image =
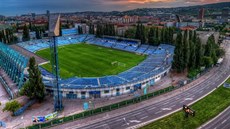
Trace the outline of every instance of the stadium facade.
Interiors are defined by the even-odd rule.
[[[132,68],[117,75],[112,75],[101,77],[85,78],[75,77],[67,79],[60,79],[61,91],[63,96],[69,99],[73,99],[98,98],[105,97],[118,96],[123,94],[134,93],[140,89],[143,89],[152,86],[163,77],[167,75],[171,69],[171,65],[173,58],[174,46],[163,44],[157,47],[148,45],[139,45],[139,43],[134,41],[118,41],[112,38],[97,38],[93,35],[75,35],[73,36],[66,36],[58,37],[58,44],[59,46],[63,45],[76,44],[84,42],[113,49],[117,49],[134,53],[148,55],[146,59],[142,62],[136,66]],[[36,40],[19,43],[16,45],[24,49],[33,53],[39,50],[49,48],[49,39],[42,39],[40,40]],[[42,74],[44,83],[46,87],[48,93],[53,94],[53,86],[52,81],[54,78],[53,74],[40,67]]]

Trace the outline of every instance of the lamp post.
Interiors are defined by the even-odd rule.
[[[59,71],[58,54],[58,49],[57,38],[60,34],[60,15],[50,15],[49,18],[49,36],[51,40],[50,45],[51,59],[52,71],[55,76],[55,78],[53,80],[54,99],[54,107],[55,111],[61,111],[63,109],[62,100],[61,88],[59,82],[60,77],[59,76]]]

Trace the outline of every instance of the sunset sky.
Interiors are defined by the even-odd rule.
[[[172,7],[187,6],[204,4],[222,2],[230,2],[230,0],[0,0],[0,15],[17,15],[29,13],[33,12],[38,13],[44,13],[47,9],[51,11],[52,12],[66,12],[85,11],[121,11],[138,8],[153,8],[168,7]]]

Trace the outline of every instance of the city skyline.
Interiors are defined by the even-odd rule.
[[[45,13],[46,10],[50,10],[52,12],[69,12],[90,11],[122,11],[134,9],[139,8],[163,8],[178,7],[189,6],[207,4],[223,2],[227,2],[230,0],[89,0],[85,1],[73,0],[67,0],[63,1],[59,0],[53,0],[45,1],[47,0],[31,1],[21,0],[20,3],[18,1],[14,0],[2,0],[1,4],[0,5],[0,15],[12,16],[31,13]]]

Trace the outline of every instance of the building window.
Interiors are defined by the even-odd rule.
[[[126,90],[130,90],[130,87],[126,87]]]

